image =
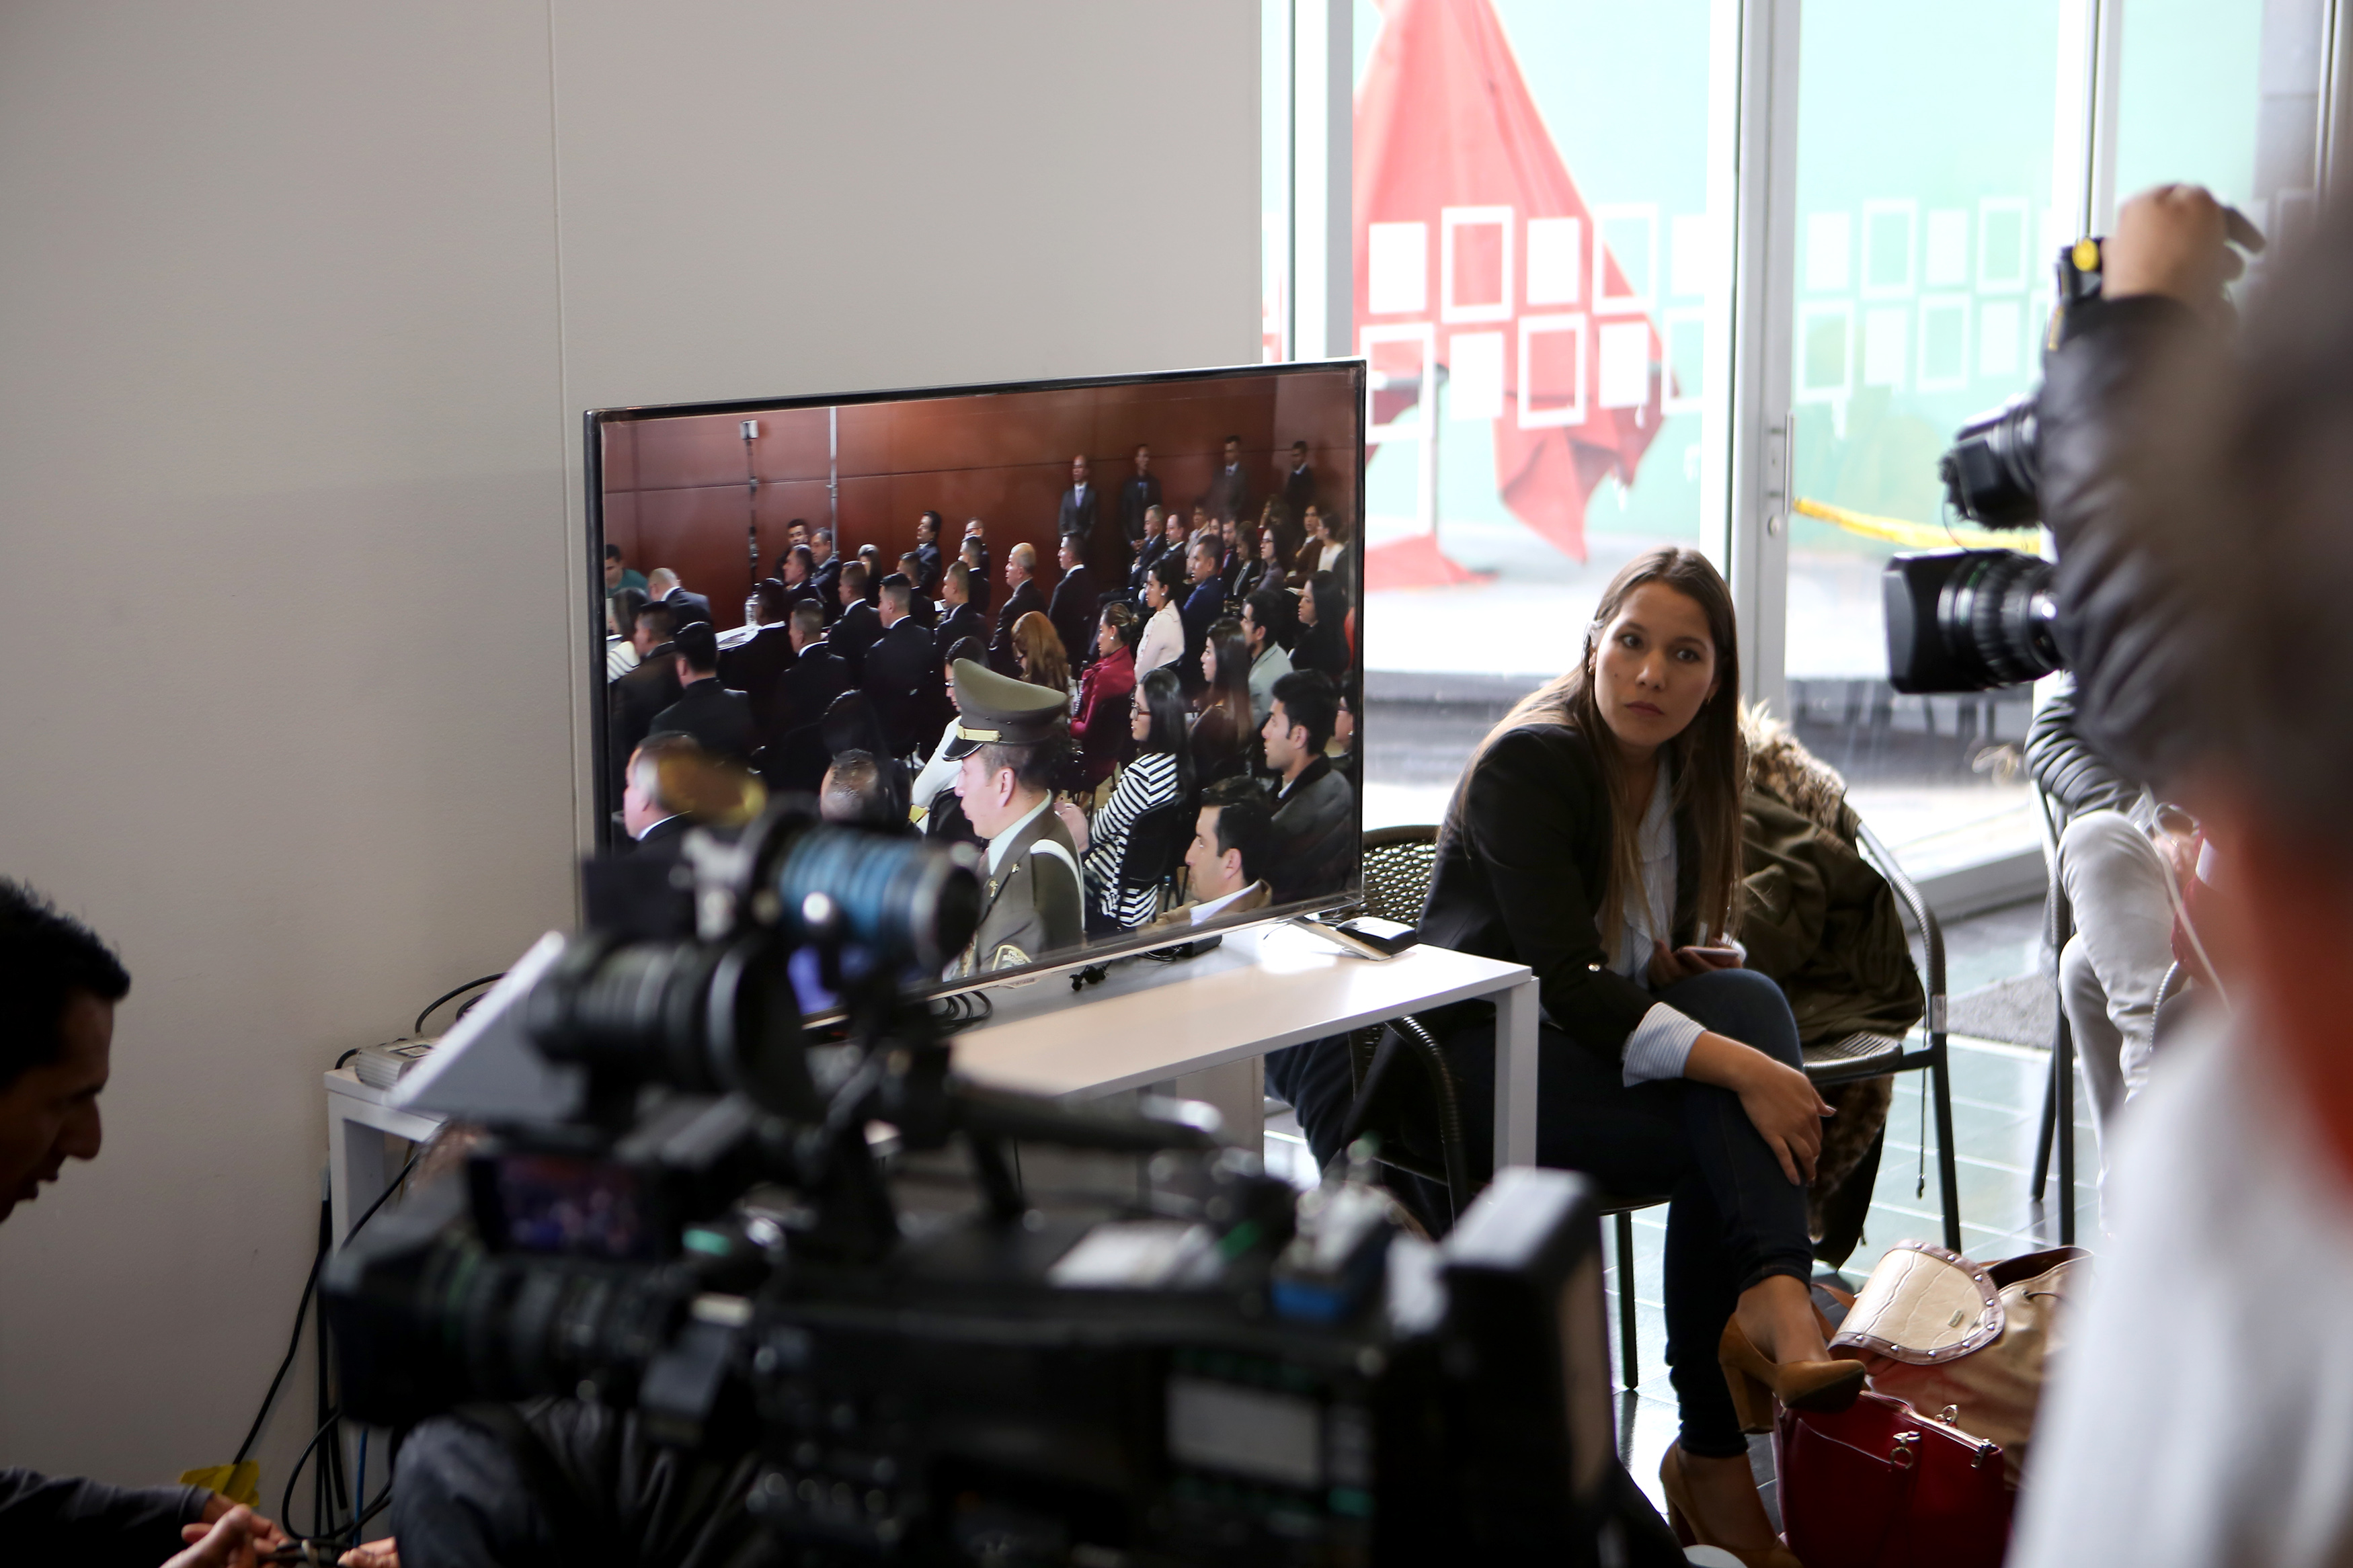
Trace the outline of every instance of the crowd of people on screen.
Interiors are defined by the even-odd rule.
[[[985,521],[972,518],[951,550],[937,510],[922,514],[915,548],[887,563],[871,543],[844,553],[831,529],[796,521],[734,629],[717,631],[709,601],[664,565],[640,575],[617,544],[605,550],[608,754],[627,833],[644,846],[665,842],[688,826],[632,768],[657,737],[683,736],[702,752],[756,771],[772,792],[814,794],[828,818],[984,847],[993,906],[1003,885],[1022,906],[1020,919],[985,920],[965,970],[1008,968],[1082,941],[1337,891],[1355,866],[1356,552],[1345,507],[1323,510],[1305,442],[1293,443],[1269,494],[1255,496],[1238,438],[1229,438],[1209,488],[1186,509],[1168,503],[1143,445],[1115,495],[1101,494],[1087,458],[1076,458],[1058,510],[1055,586],[1045,592],[1035,546],[1015,542],[994,574]]]

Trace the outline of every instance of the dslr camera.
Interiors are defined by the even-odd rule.
[[[347,1415],[396,1427],[474,1402],[568,1396],[634,1411],[650,1440],[754,1468],[744,1507],[784,1561],[812,1564],[1385,1564],[1453,1560],[1623,1562],[1595,1191],[1570,1173],[1506,1169],[1438,1245],[1399,1229],[1388,1198],[1352,1173],[1304,1196],[1213,1136],[1199,1109],[1085,1110],[968,1082],[953,1069],[952,1007],[902,999],[900,980],[960,949],[978,908],[971,863],[933,845],[828,825],[795,801],[771,808],[731,843],[698,829],[670,881],[681,930],[650,932],[637,915],[543,942],[438,1050],[434,1078],[409,1099],[489,1124],[459,1179],[434,1182],[333,1257],[322,1281]],[[1020,1151],[1062,1173],[1060,1190],[1025,1187]],[[830,1022],[812,1023],[808,993],[825,993]]]
[[[1965,693],[2031,681],[2061,668],[2049,561],[2021,551],[1981,549],[1901,553],[1890,560],[1882,579],[1891,685],[1905,693]],[[1949,507],[1960,516],[1989,529],[2025,531],[2040,523],[2040,387],[1967,422],[1937,465]],[[2099,297],[2101,241],[2087,237],[2063,250],[2056,264],[2056,301],[2044,348],[2057,345],[2067,310]]]

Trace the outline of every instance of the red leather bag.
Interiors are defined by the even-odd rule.
[[[1903,1400],[1866,1391],[1844,1412],[1828,1413],[1779,1410],[1775,1432],[1780,1506],[1788,1548],[1810,1568],[1998,1568],[2007,1550],[2013,1497],[2006,1483],[2001,1447],[1921,1415]]]

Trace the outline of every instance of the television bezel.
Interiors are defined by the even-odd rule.
[[[1368,364],[1357,357],[1093,376],[1083,376],[660,405],[637,405],[587,409],[583,416],[588,600],[585,607],[590,701],[590,764],[595,852],[608,852],[617,835],[606,749],[608,743],[603,574],[605,538],[602,434],[608,426],[702,416],[744,416],[815,408],[1127,386],[1234,380],[1343,371],[1349,376],[1355,437],[1350,603],[1358,621],[1351,663],[1356,691],[1364,691],[1364,578]],[[1362,759],[1366,729],[1360,694],[1355,714],[1360,780],[1352,794],[1358,853],[1349,882],[1333,892],[1220,917],[1188,929],[1150,932],[1144,927],[1118,937],[1083,940],[1081,945],[1023,966],[906,987],[910,997],[941,997],[994,985],[1029,982],[1260,926],[1364,906]]]

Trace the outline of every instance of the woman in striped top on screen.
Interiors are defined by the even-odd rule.
[[[1120,773],[1109,800],[1090,824],[1074,805],[1065,802],[1056,807],[1081,852],[1089,931],[1105,935],[1141,925],[1155,913],[1156,889],[1151,887],[1123,892],[1119,875],[1134,822],[1147,809],[1191,795],[1194,782],[1187,745],[1188,708],[1176,670],[1165,668],[1147,674],[1135,689],[1132,706],[1131,730],[1138,754]]]

